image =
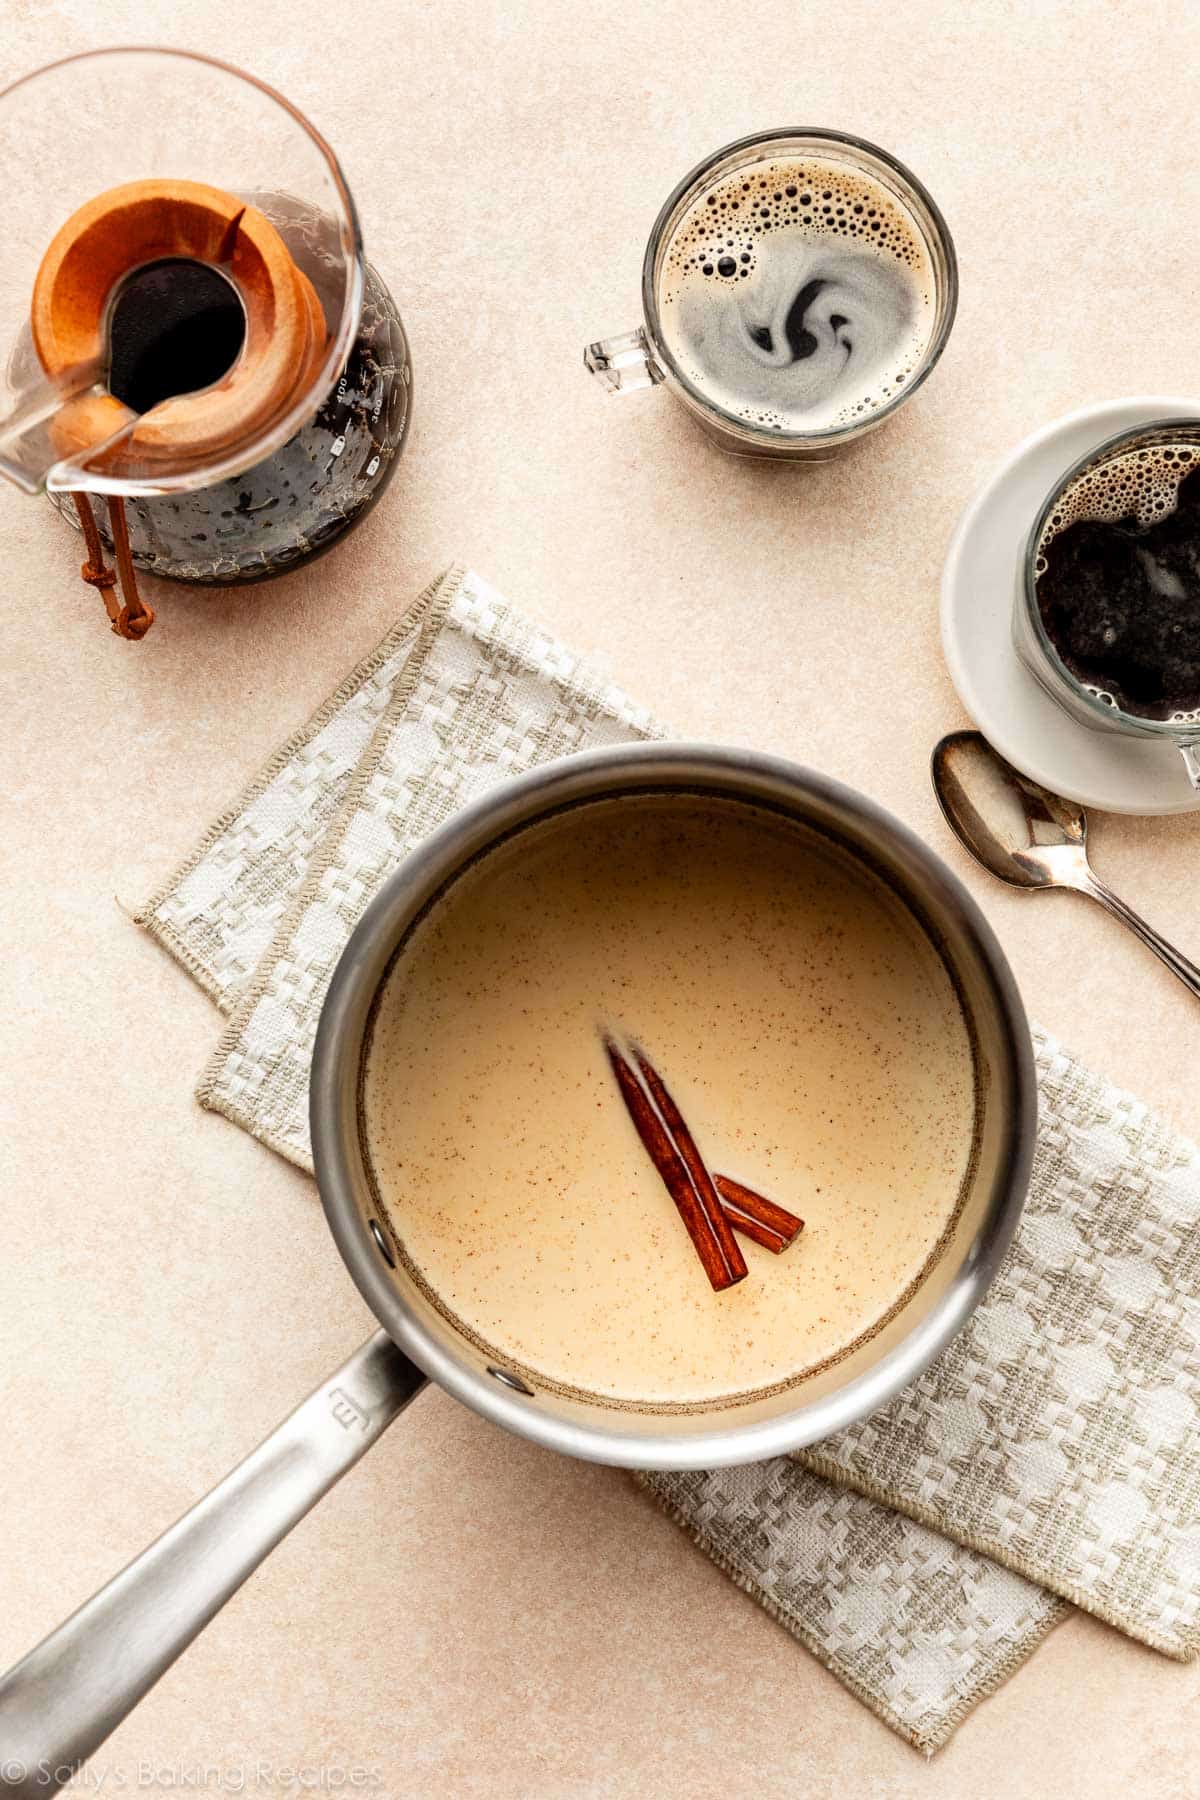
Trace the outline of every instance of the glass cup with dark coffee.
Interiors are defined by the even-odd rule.
[[[942,214],[917,178],[883,150],[862,140],[828,130],[798,128],[757,133],[716,152],[685,177],[661,209],[645,251],[642,286],[644,322],[632,332],[588,345],[584,363],[613,394],[665,384],[723,447],[736,453],[793,459],[818,459],[880,425],[921,385],[941,355],[955,317],[958,283],[954,245]]]
[[[1109,439],[1074,465],[1052,491],[1032,527],[1019,570],[1013,632],[1019,656],[1049,695],[1084,727],[1176,743],[1193,786],[1200,789],[1200,419],[1151,422]]]

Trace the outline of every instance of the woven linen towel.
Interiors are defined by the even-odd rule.
[[[942,1744],[968,1710],[1023,1660],[1073,1601],[1173,1657],[1194,1655],[1200,1633],[1200,1153],[1133,1101],[1035,1033],[1042,1108],[1032,1190],[1019,1235],[988,1297],[941,1360],[887,1409],[810,1451],[746,1469],[643,1477],[645,1487],[714,1559],[899,1733],[925,1751]],[[269,763],[138,918],[227,1015],[199,1096],[294,1162],[308,1168],[307,1071],[322,997],[347,936],[386,875],[417,841],[464,803],[506,776],[581,748],[661,735],[650,716],[507,605],[479,578],[453,569],[426,590],[370,656]]]

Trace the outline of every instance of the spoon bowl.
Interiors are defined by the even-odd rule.
[[[1087,818],[1082,806],[1057,796],[1011,766],[979,732],[967,730],[950,733],[937,743],[931,757],[931,779],[941,810],[960,842],[993,876],[1026,892],[1062,888],[1087,894],[1124,923],[1159,957],[1196,997],[1200,997],[1200,970],[1100,881],[1090,866],[1087,853]]]
[[[944,816],[962,843],[993,875],[1009,884],[1028,889],[1078,885],[1071,875],[1087,871],[1087,820],[1081,807],[1057,796],[1011,767],[977,731],[960,731],[946,735],[934,749],[931,766],[932,783]]]

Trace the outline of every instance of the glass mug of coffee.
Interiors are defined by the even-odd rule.
[[[1018,568],[1013,637],[1021,660],[1056,704],[1087,728],[1176,743],[1193,786],[1200,789],[1200,421],[1156,421],[1121,432],[1081,458],[1054,487],[1032,527]]]
[[[882,424],[928,376],[945,346],[956,311],[958,282],[954,245],[942,214],[918,179],[886,152],[862,140],[829,130],[799,128],[756,133],[717,151],[686,176],[663,206],[645,249],[642,284],[644,323],[632,332],[587,346],[584,364],[614,394],[665,384],[722,447],[737,454],[817,460]]]

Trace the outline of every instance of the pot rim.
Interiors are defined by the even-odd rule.
[[[1035,1141],[1038,1099],[1032,1046],[1024,1007],[1004,953],[979,907],[956,876],[916,834],[878,804],[832,778],[777,756],[685,742],[653,742],[581,752],[504,781],[455,815],[407,856],[365,911],[335,970],[321,1014],[311,1066],[310,1117],[314,1165],[326,1220],[353,1281],[384,1329],[429,1378],[489,1420],[537,1443],[587,1460],[643,1469],[700,1469],[759,1461],[813,1443],[875,1411],[916,1378],[953,1338],[982,1298],[1012,1240],[1025,1200]],[[1013,1102],[1002,1124],[993,1201],[949,1286],[918,1325],[869,1368],[844,1385],[769,1419],[737,1420],[736,1408],[720,1428],[698,1431],[687,1416],[657,1415],[652,1430],[611,1430],[540,1410],[534,1397],[518,1394],[457,1361],[427,1329],[395,1286],[355,1205],[357,1143],[347,1142],[345,1095],[357,1086],[364,1022],[382,967],[412,917],[461,862],[513,827],[565,803],[651,786],[699,787],[707,782],[749,802],[776,799],[795,812],[810,797],[884,838],[923,873],[927,896],[962,928],[980,957],[1001,1029],[1002,1081]]]

